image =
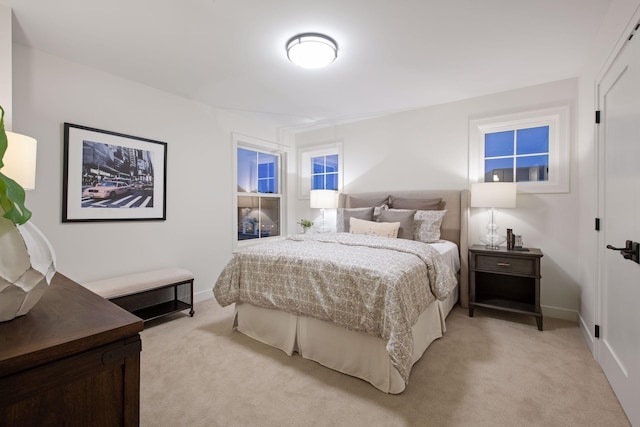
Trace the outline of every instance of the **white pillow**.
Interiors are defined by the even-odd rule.
[[[400,222],[392,222],[378,223],[378,222],[362,220],[357,218],[351,217],[350,220],[350,233],[357,234],[375,235],[377,236],[393,238],[397,238]]]
[[[447,211],[445,210],[430,210],[426,211],[422,210],[418,210],[414,217],[414,240],[429,243],[433,243],[440,240],[440,231],[443,219]]]

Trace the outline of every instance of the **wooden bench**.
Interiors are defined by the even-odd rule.
[[[194,276],[190,271],[180,268],[169,268],[110,278],[85,283],[84,286],[93,292],[105,298],[146,321],[177,312],[189,309],[189,314],[192,318],[194,314],[193,301],[193,286]]]

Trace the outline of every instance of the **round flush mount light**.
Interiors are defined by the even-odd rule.
[[[316,33],[304,33],[292,37],[287,43],[286,48],[288,57],[291,62],[303,68],[320,68],[328,65],[336,59],[338,47],[336,42],[331,38],[325,35]]]

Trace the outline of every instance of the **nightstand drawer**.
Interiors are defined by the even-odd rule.
[[[536,259],[527,259],[484,255],[478,254],[476,257],[476,269],[480,270],[498,272],[512,273],[530,275],[536,275]]]

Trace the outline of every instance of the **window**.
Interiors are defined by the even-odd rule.
[[[298,166],[299,164],[299,198],[304,199],[308,199],[310,190],[315,189],[325,189],[341,191],[342,187],[342,142],[338,142],[310,147],[302,147],[299,151]]]
[[[484,181],[516,182],[535,181],[548,181],[549,159],[549,125],[531,128],[524,128],[505,131],[486,133],[484,137]]]
[[[338,161],[339,157],[337,153],[330,155],[326,155],[311,158],[311,167],[312,171],[311,182],[311,190],[321,189],[338,190],[338,174],[339,170]]]
[[[268,143],[243,136],[234,138],[236,161],[236,214],[235,221],[237,228],[237,241],[257,239],[279,236],[282,234],[281,226],[282,222],[282,186],[281,181],[284,153],[278,150],[275,144]]]
[[[237,179],[239,192],[262,193],[278,193],[278,178],[276,173],[278,169],[278,155],[271,154],[259,151],[242,148],[238,145],[237,152],[237,168],[238,174]]]
[[[519,193],[557,193],[569,191],[569,106],[564,106],[470,121],[470,176],[473,181],[484,181],[517,182]]]

